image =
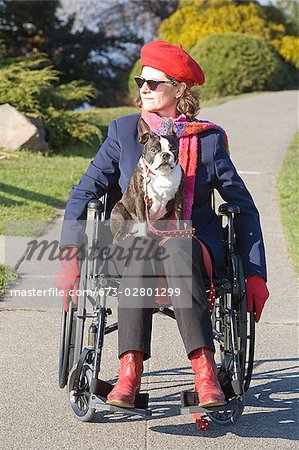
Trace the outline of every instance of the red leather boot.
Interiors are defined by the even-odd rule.
[[[123,354],[120,358],[119,377],[112,391],[107,395],[107,404],[122,407],[133,408],[136,395],[139,393],[141,384],[141,376],[143,372],[143,352],[137,351],[130,351]]]
[[[195,389],[198,394],[200,406],[205,407],[219,406],[224,405],[227,403],[223,392],[220,386],[217,375],[217,367],[214,358],[214,354],[212,350],[205,347],[194,350],[190,355],[192,368],[195,374],[194,383],[195,381]]]

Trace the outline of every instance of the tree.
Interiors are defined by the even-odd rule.
[[[118,67],[110,56],[110,49],[121,47],[124,41],[122,37],[115,38],[112,34],[107,36],[101,28],[94,32],[86,28],[73,32],[74,16],[63,20],[57,17],[56,12],[61,3],[55,0],[45,1],[5,1],[0,4],[0,38],[2,53],[5,57],[16,57],[23,56],[28,57],[37,53],[43,53],[47,55],[52,66],[61,73],[61,82],[65,83],[82,79],[88,82],[92,82],[98,89],[98,94],[95,100],[95,104],[107,105],[119,102],[123,95],[122,83],[123,69]]]
[[[277,8],[281,10],[285,18],[286,23],[290,26],[290,34],[299,35],[299,4],[297,0],[277,0],[276,5]]]
[[[178,0],[100,0],[80,0],[72,3],[72,9],[70,9],[70,4],[66,0],[62,0],[59,12],[59,16],[64,17],[74,16],[73,31],[80,31],[85,27],[95,32],[101,29],[108,38],[113,37],[114,41],[111,46],[100,54],[100,58],[105,58],[109,60],[111,76],[117,73],[118,77],[113,78],[113,92],[110,97],[115,98],[115,93],[120,91],[120,89],[126,89],[129,72],[139,56],[141,46],[146,42],[154,39],[158,28],[162,20],[166,18],[175,11],[178,5]],[[121,85],[117,85],[118,79],[121,79]],[[115,45],[116,41],[120,45]]]
[[[55,11],[60,2],[52,0],[47,2],[39,1],[4,1],[0,2],[0,36],[2,40],[2,49],[7,56],[27,56],[32,53],[40,51],[45,45],[53,29],[60,25],[55,16]]]

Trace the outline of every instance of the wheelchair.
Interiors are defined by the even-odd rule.
[[[78,303],[74,305],[70,297],[68,313],[62,310],[59,357],[59,388],[66,387],[71,411],[74,417],[80,421],[85,422],[92,420],[96,412],[121,412],[127,415],[137,415],[149,418],[153,412],[148,408],[149,394],[140,392],[136,397],[134,408],[122,408],[106,404],[107,396],[114,386],[99,378],[104,340],[106,335],[117,330],[118,326],[117,322],[108,324],[108,318],[112,312],[107,306],[107,286],[111,286],[115,297],[120,283],[120,278],[106,277],[101,271],[101,267],[94,251],[101,243],[100,229],[102,224],[108,221],[113,205],[122,197],[118,186],[113,188],[99,200],[91,200],[88,205],[88,211],[92,218],[92,229],[91,238],[86,232],[81,263]],[[235,421],[243,412],[245,395],[250,385],[254,360],[255,326],[253,313],[247,313],[246,287],[241,260],[235,249],[234,216],[241,212],[238,206],[226,203],[219,206],[218,213],[222,218],[222,223],[226,239],[227,278],[215,281],[216,297],[211,315],[213,334],[216,350],[219,381],[228,403],[219,407],[204,408],[198,405],[198,394],[190,390],[181,392],[181,414],[196,414],[208,416],[211,421],[219,425],[228,425]],[[158,304],[152,311],[175,319],[174,312],[171,306]],[[207,288],[207,300],[209,295],[209,288]]]

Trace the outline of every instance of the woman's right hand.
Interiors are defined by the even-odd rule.
[[[72,297],[73,304],[77,304],[78,299],[76,293],[79,287],[79,281],[80,277],[78,259],[78,248],[74,247],[68,247],[63,249],[61,253],[61,257],[60,270],[57,276],[55,285],[59,290],[63,291],[63,301],[64,309],[67,313],[69,309],[69,303],[70,291],[74,291]]]

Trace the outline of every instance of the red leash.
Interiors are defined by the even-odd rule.
[[[210,281],[210,297],[209,295],[210,311],[212,312],[214,307],[215,297],[215,288],[213,280],[213,270],[212,261],[209,253],[207,249],[203,243],[199,240],[195,233],[195,228],[187,228],[184,230],[158,230],[151,224],[149,214],[149,200],[147,190],[148,176],[156,176],[157,174],[150,165],[146,163],[144,157],[141,157],[139,161],[142,169],[144,173],[144,194],[145,208],[147,224],[152,233],[159,236],[164,238],[158,243],[161,245],[170,238],[179,237],[193,238],[197,240],[200,245],[202,250],[203,258],[204,265]],[[177,213],[176,216],[177,219]]]
[[[145,198],[145,205],[147,224],[152,233],[164,238],[157,244],[160,246],[170,238],[179,237],[193,238],[193,239],[197,240],[201,247],[202,252],[203,256],[203,260],[206,271],[210,281],[210,293],[209,297],[210,311],[212,312],[214,307],[215,299],[215,288],[213,280],[213,267],[211,257],[206,247],[203,243],[195,234],[195,228],[188,229],[184,230],[166,230],[164,231],[156,229],[150,222],[148,207],[149,200],[147,196]]]
[[[188,238],[195,236],[195,228],[193,228],[182,230],[159,230],[154,227],[150,222],[149,211],[148,212],[149,199],[147,195],[144,200],[145,200],[145,205],[147,224],[152,233],[158,235],[158,236],[173,237],[190,237]]]

